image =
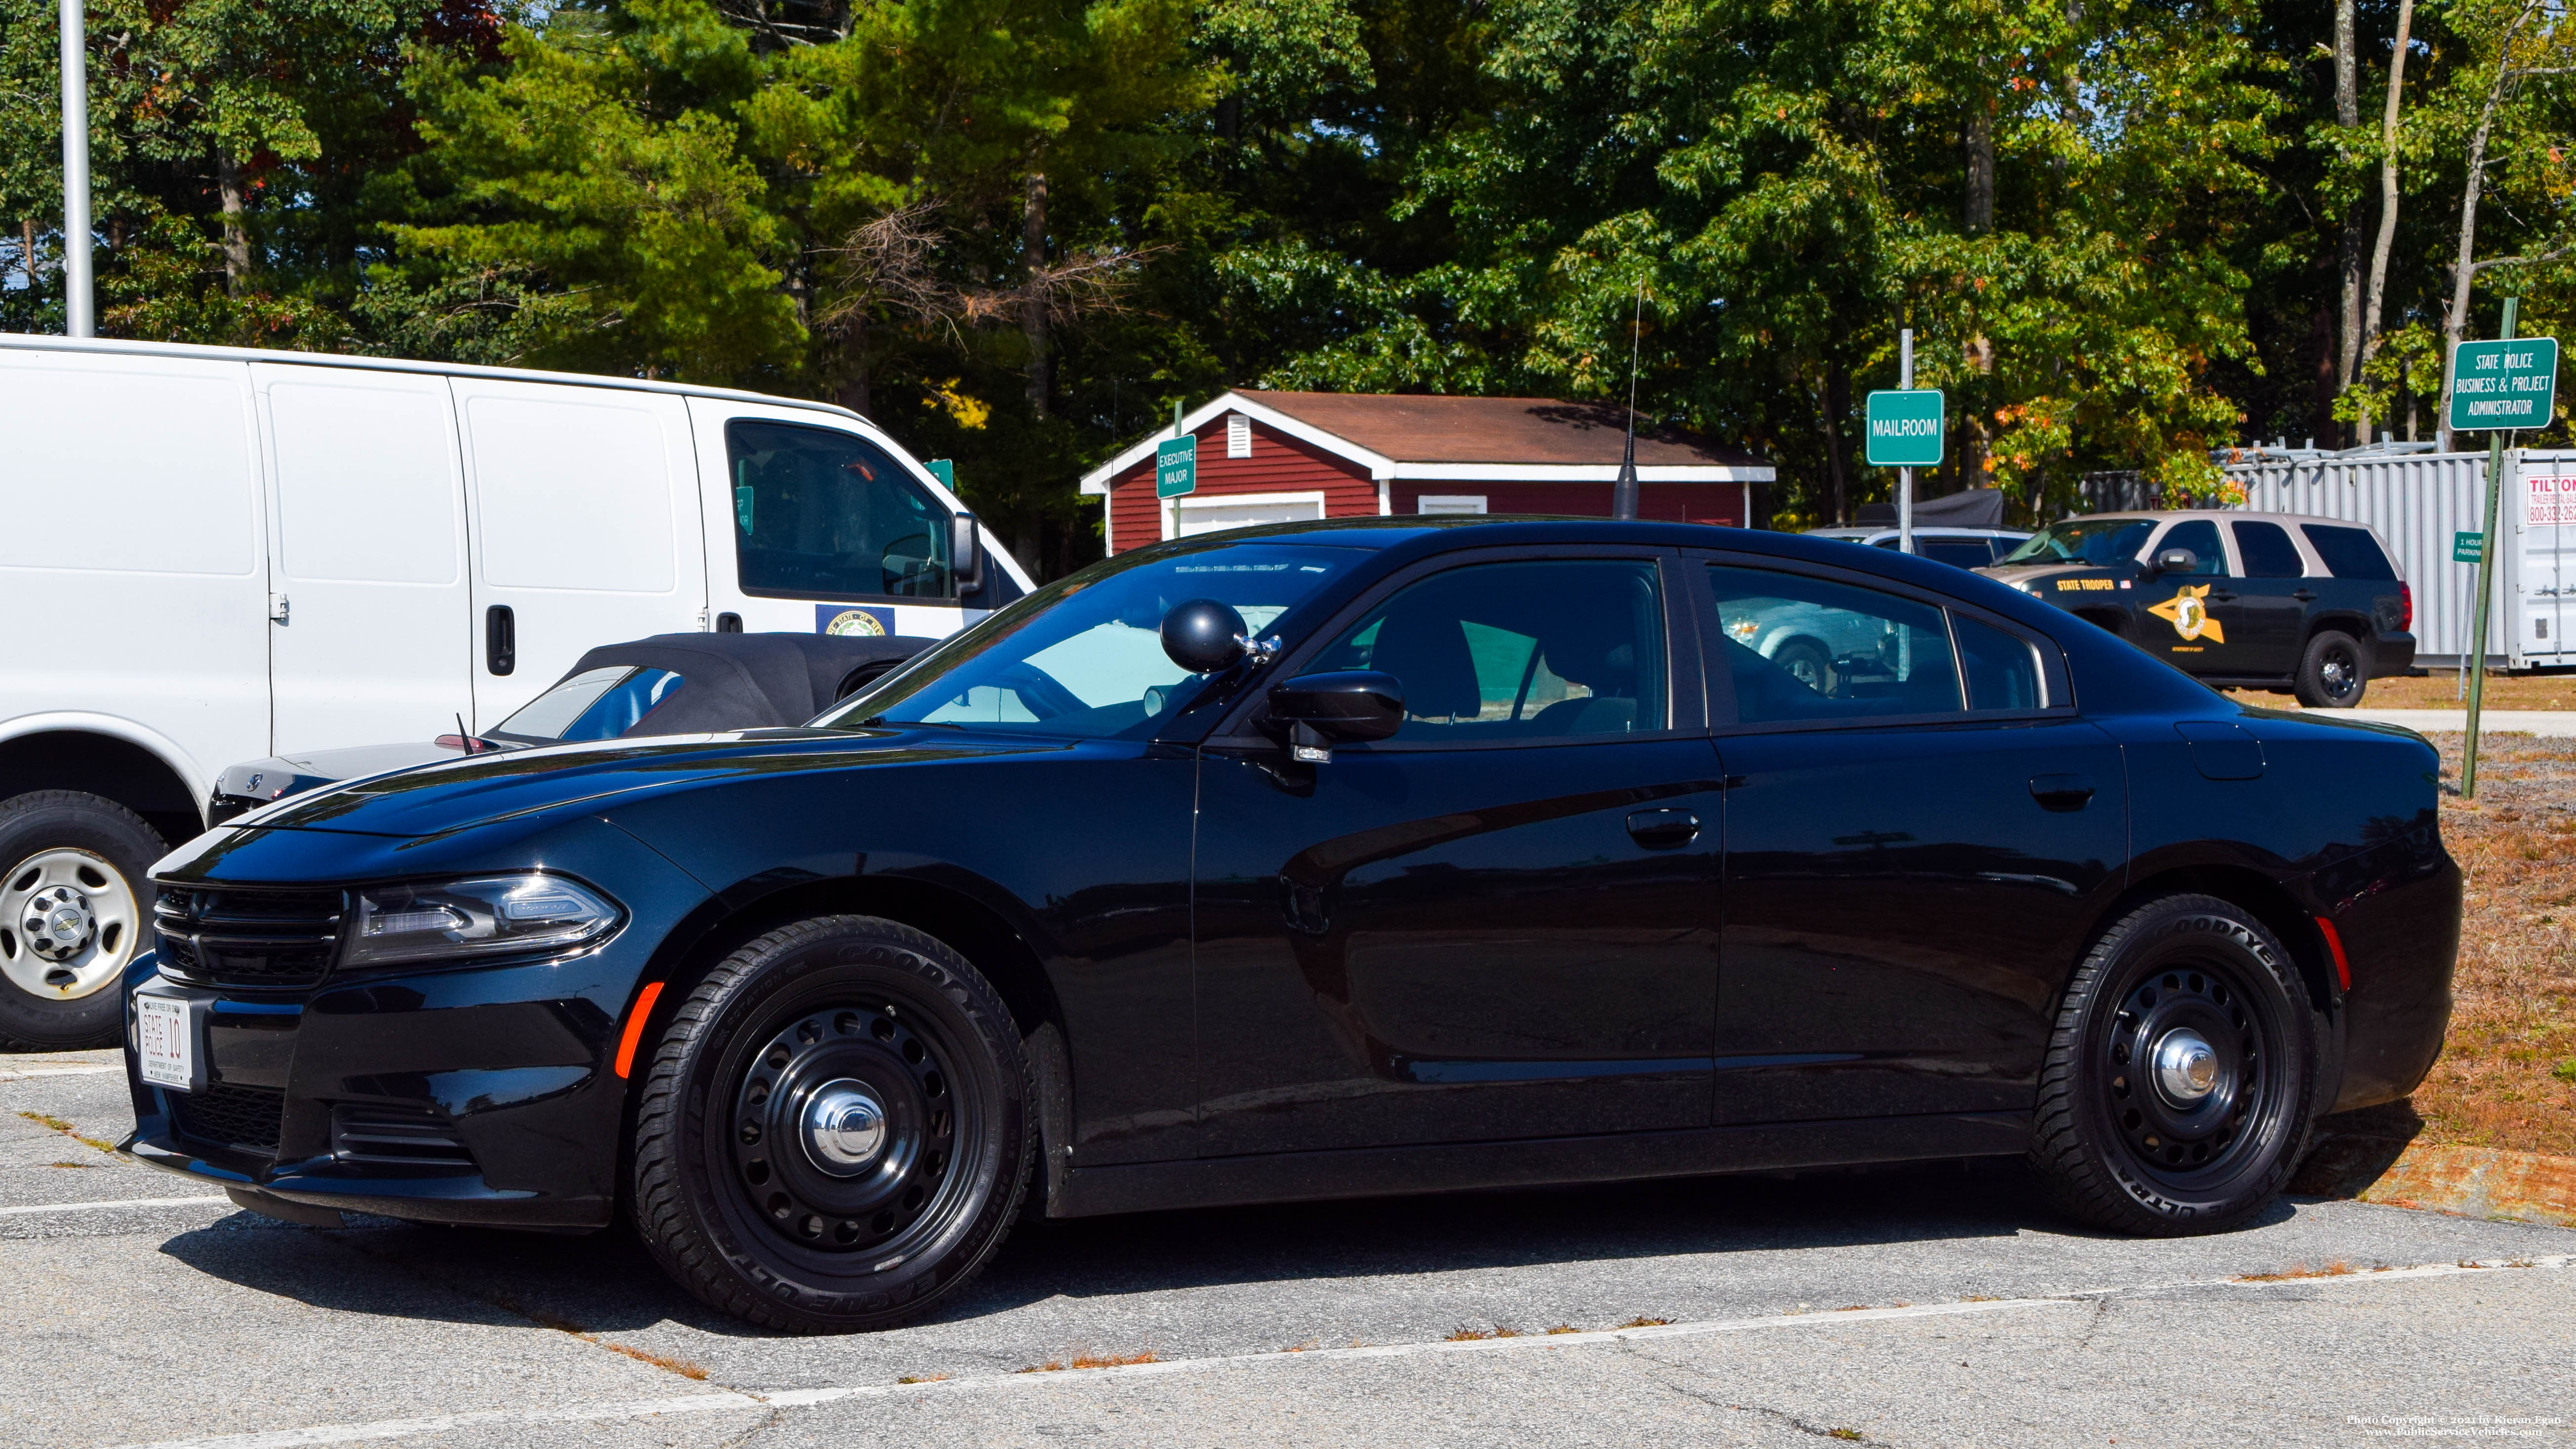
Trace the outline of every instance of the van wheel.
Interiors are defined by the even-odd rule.
[[[2105,1229],[2138,1235],[2174,1236],[2223,1230],[2272,1203],[2296,1167],[2309,1135],[2316,1060],[2314,1015],[2284,948],[2259,921],[2222,899],[2180,894],[2150,902],[2116,924],[2087,956],[2063,999],[2043,1068],[2029,1160],[2053,1199],[2070,1215]]]
[[[890,920],[840,914],[807,920],[760,936],[728,957],[676,1008],[640,1091],[634,1162],[634,1209],[641,1234],[664,1270],[711,1307],[764,1326],[802,1332],[840,1332],[887,1327],[919,1315],[978,1272],[1008,1232],[1031,1174],[1036,1137],[1031,1076],[1016,1027],[996,992],[965,959],[939,941]]]
[[[2354,708],[2362,702],[2368,678],[2368,661],[2361,646],[2352,636],[2336,631],[2321,631],[2309,642],[2295,679],[2295,696],[2302,705],[2312,708]]]
[[[52,790],[24,793],[0,804],[0,975],[0,1047],[23,1050],[59,1050],[112,1046],[121,1040],[122,991],[115,989],[128,965],[148,941],[153,894],[147,870],[168,848],[143,818],[111,800],[81,792]]]

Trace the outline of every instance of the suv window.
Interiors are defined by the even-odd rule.
[[[2233,521],[2231,528],[2247,578],[2295,578],[2305,575],[2304,563],[2286,530],[2277,524],[2258,521]]]
[[[726,426],[740,585],[746,594],[830,598],[861,596],[944,598],[952,595],[948,514],[881,450],[851,433],[790,424],[737,420]]]
[[[2378,581],[2393,581],[2398,577],[2371,530],[2360,527],[2302,524],[2302,531],[2334,577]]]
[[[1708,574],[1716,599],[1721,636],[1720,662],[1733,679],[1739,723],[1953,713],[1964,710],[1960,683],[1941,609],[1831,580],[1712,563]]]
[[[1404,686],[1407,720],[1396,739],[1403,743],[1445,743],[1614,734],[1666,728],[1663,613],[1655,563],[1645,560],[1568,560],[1469,565],[1406,586],[1374,609],[1310,666],[1317,670],[1375,670],[1394,675]]]
[[[2222,544],[2215,522],[2204,519],[2184,521],[2173,525],[2154,546],[2152,558],[2174,548],[2188,549],[2195,556],[2196,566],[2188,572],[2193,576],[2226,576],[2228,571]]]

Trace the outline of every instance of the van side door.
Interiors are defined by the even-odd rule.
[[[945,636],[1019,591],[1008,565],[987,537],[981,588],[961,591],[950,520],[963,510],[956,498],[890,438],[857,420],[816,410],[695,396],[689,400],[703,494],[702,519],[714,627],[725,630]]]
[[[463,442],[472,543],[474,727],[488,729],[552,684],[589,648],[658,633],[699,631],[708,600],[689,421],[682,397],[633,389],[452,377],[450,383]]]
[[[462,466],[446,380],[436,374],[251,363],[266,445],[272,589],[281,599],[271,612],[270,647],[274,753],[432,739],[473,710],[471,615]]]

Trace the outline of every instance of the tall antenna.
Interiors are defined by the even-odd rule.
[[[1631,378],[1622,465],[1613,489],[1613,518],[1631,521],[1637,517],[1639,504],[1639,484],[1634,459],[1636,436],[1636,398],[1644,284],[1642,279],[1638,286],[1632,326]]]

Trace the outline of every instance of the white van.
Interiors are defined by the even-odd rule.
[[[829,405],[646,381],[177,345],[0,335],[0,610],[9,643],[0,691],[0,1043],[49,1048],[114,1040],[119,1009],[113,984],[148,932],[148,863],[198,831],[215,776],[241,759],[486,729],[542,691],[593,645],[692,629],[944,635],[1030,589],[1025,574],[924,467],[859,415]]]

